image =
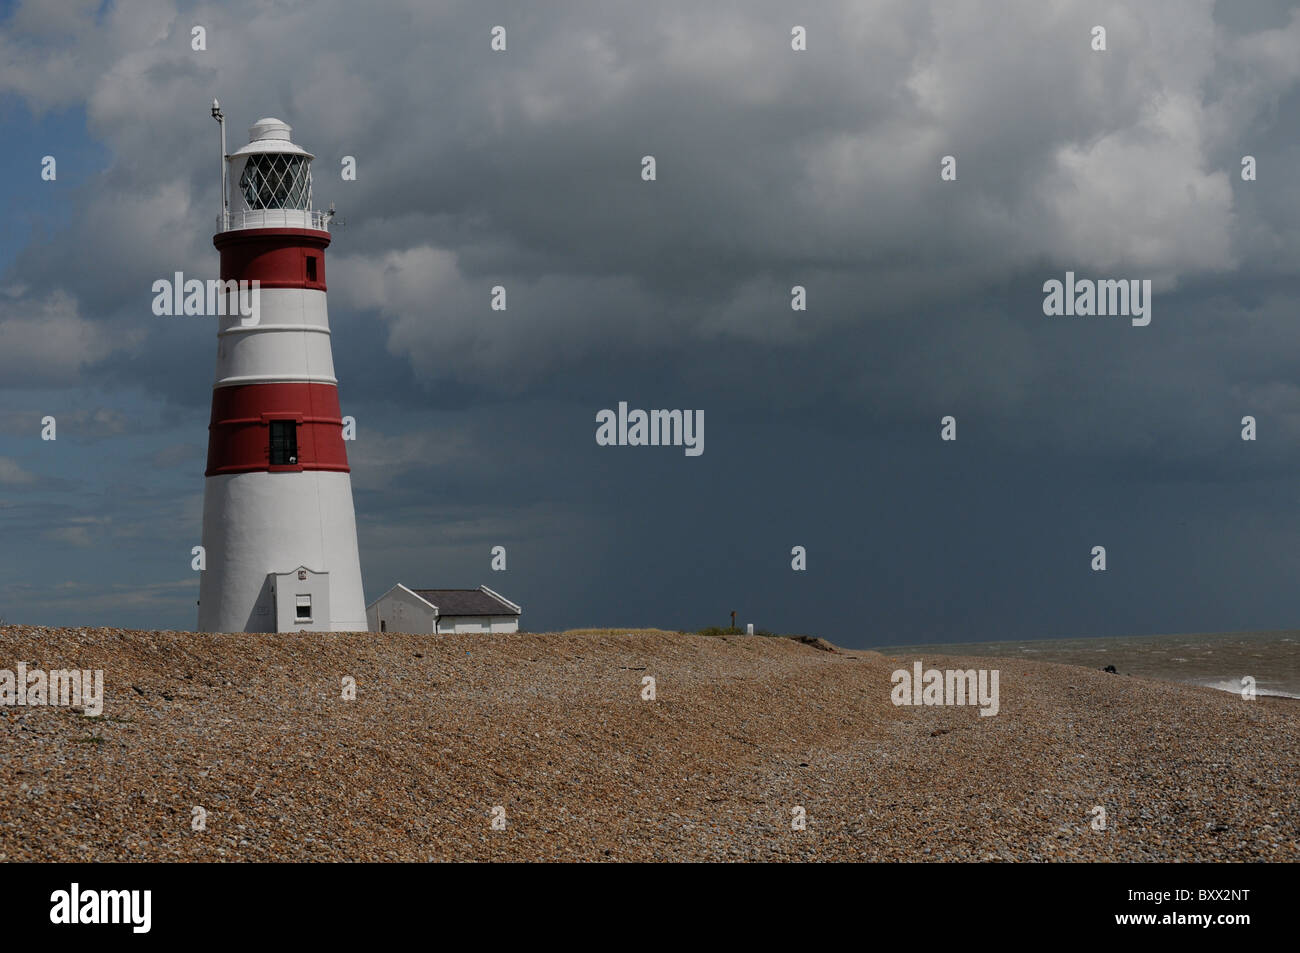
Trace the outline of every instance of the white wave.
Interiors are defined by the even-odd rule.
[[[1215,689],[1239,696],[1242,691],[1241,679],[1225,678],[1217,679],[1197,680],[1190,683]],[[1290,692],[1278,689],[1272,689],[1261,687],[1257,685],[1255,690],[1257,695],[1300,699],[1300,694]]]

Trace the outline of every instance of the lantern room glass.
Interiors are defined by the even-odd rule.
[[[311,176],[308,156],[280,153],[262,153],[249,156],[242,173],[239,185],[248,210],[281,209],[308,210],[311,202]]]

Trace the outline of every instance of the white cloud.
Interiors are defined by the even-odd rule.
[[[91,548],[101,541],[103,532],[112,522],[112,517],[85,516],[69,517],[63,524],[46,530],[43,535],[46,539],[78,548]]]
[[[1152,278],[1159,290],[1171,286],[1180,274],[1227,270],[1235,266],[1231,245],[1233,198],[1227,172],[1208,169],[1200,140],[1200,105],[1188,97],[1168,97],[1159,102],[1138,126],[1108,134],[1085,146],[1070,144],[1058,149],[1054,171],[1039,184],[1040,194],[1050,214],[1047,248],[1057,260],[1110,275]]]
[[[33,484],[36,480],[36,476],[23,468],[15,461],[7,457],[0,457],[0,485],[11,486],[19,486]]]
[[[75,383],[79,373],[86,365],[104,359],[118,344],[104,327],[80,316],[77,301],[65,292],[56,290],[41,299],[34,300],[19,292],[0,297],[0,386],[16,386],[24,384],[43,386]]]

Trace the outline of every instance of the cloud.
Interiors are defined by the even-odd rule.
[[[81,316],[76,300],[66,292],[57,289],[38,299],[27,296],[19,289],[11,287],[0,300],[0,387],[46,387],[75,384],[84,368],[108,356],[116,346],[111,334],[100,324]]]
[[[355,443],[349,443],[348,455],[354,489],[383,491],[410,471],[427,472],[456,465],[459,469],[472,468],[480,462],[478,451],[474,446],[472,436],[450,423],[418,431],[387,435],[369,429],[364,418],[358,425],[366,428]]]
[[[473,382],[487,390],[516,393],[535,385],[545,376],[590,359],[594,354],[644,347],[663,350],[672,340],[673,320],[654,310],[654,303],[630,277],[586,279],[565,275],[546,275],[534,280],[465,275],[457,255],[447,250],[421,246],[402,252],[342,258],[333,271],[343,304],[352,309],[377,312],[387,331],[387,348],[396,360],[408,362],[418,377],[428,380]],[[490,309],[491,290],[499,285],[506,290],[506,311]]]
[[[197,594],[198,582],[196,578],[172,581],[104,584],[100,583],[68,581],[49,586],[39,587],[23,584],[10,584],[0,589],[0,596],[12,604],[20,602],[25,606],[64,610],[70,605],[75,605],[77,613],[107,613],[120,612],[123,606],[155,612],[180,606],[193,607],[192,594]]]
[[[1212,2],[1171,5],[1021,4],[994,28],[978,9],[938,4],[832,5],[809,18],[810,52],[794,55],[780,6],[768,3],[703,12],[685,3],[613,8],[594,18],[576,4],[538,14],[515,7],[510,52],[494,57],[467,6],[364,11],[336,2],[300,11],[239,4],[208,12],[209,52],[190,51],[187,25],[165,2],[115,4],[95,31],[74,14],[49,22],[31,13],[14,28],[48,50],[94,45],[72,89],[39,91],[11,76],[8,88],[40,104],[87,99],[92,126],[110,144],[116,160],[88,199],[76,233],[126,234],[81,275],[59,275],[63,240],[22,262],[24,276],[95,291],[118,328],[156,336],[144,313],[140,288],[174,268],[209,271],[215,259],[207,240],[215,213],[211,121],[200,104],[221,93],[236,146],[246,120],[280,112],[318,154],[316,196],[339,202],[349,222],[330,258],[336,305],[384,314],[390,351],[422,375],[439,372],[516,393],[610,349],[679,351],[722,330],[775,347],[794,333],[777,299],[768,313],[755,289],[786,297],[791,283],[871,275],[873,313],[938,304],[942,296],[975,295],[1044,258],[1065,268],[1138,270],[1167,287],[1186,277],[1231,269],[1239,259],[1232,189],[1218,155],[1298,74],[1287,44],[1300,23],[1216,42]],[[443,38],[443,55],[431,58],[426,40],[391,44],[392,30],[410,17]],[[485,311],[486,288],[505,283],[516,299],[510,316]],[[861,314],[823,313],[810,328],[824,338]],[[1111,50],[1091,53],[1088,30],[1098,20],[1109,24]],[[958,182],[938,183],[938,159],[949,152],[959,159]],[[356,155],[361,177],[346,185],[336,176],[340,155]],[[639,182],[641,154],[657,154],[661,181]],[[431,123],[426,89],[451,89]],[[931,252],[899,274],[899,259],[919,247]],[[1266,69],[1237,76],[1248,55],[1262,57]],[[137,113],[143,101],[155,118],[142,136]],[[328,70],[315,50],[329,47]]]
[[[15,461],[7,457],[0,457],[0,485],[9,486],[20,486],[34,484],[38,477],[23,468]]]
[[[87,549],[103,543],[104,532],[112,523],[111,517],[91,516],[74,516],[66,519],[62,525],[49,528],[43,535],[46,539],[78,548]]]

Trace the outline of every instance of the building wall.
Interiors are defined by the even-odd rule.
[[[304,570],[306,580],[299,580],[297,571],[273,574],[271,578],[276,616],[276,632],[309,631],[331,631],[329,574]],[[299,596],[310,597],[312,614],[310,620],[300,621],[297,617],[297,605]]]
[[[379,599],[367,612],[367,621],[370,632],[381,632],[381,620],[385,625],[384,631],[391,632],[417,634],[429,633],[433,631],[434,610],[420,599],[400,588],[395,588]]]
[[[518,617],[513,615],[507,616],[475,616],[467,617],[445,616],[439,617],[437,632],[442,633],[506,633],[518,631]]]

